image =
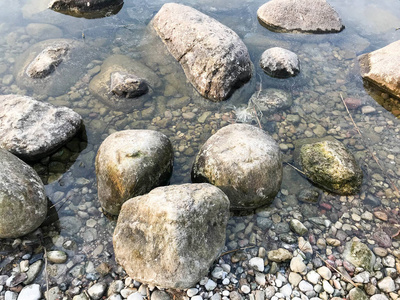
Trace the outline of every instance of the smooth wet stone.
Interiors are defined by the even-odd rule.
[[[336,193],[343,195],[349,195],[357,193],[360,189],[362,182],[363,174],[354,157],[341,142],[337,141],[321,140],[323,141],[303,145],[300,150],[300,159],[303,170],[309,179],[316,184]]]
[[[396,290],[396,288],[394,280],[390,277],[388,276],[379,281],[378,284],[379,289],[383,291],[384,292],[388,293],[392,292]]]
[[[275,262],[282,262],[286,261],[291,260],[293,256],[291,252],[283,248],[280,248],[276,250],[272,250],[268,252],[268,260]]]
[[[323,266],[317,269],[318,274],[324,279],[329,280],[330,280],[332,276],[332,272],[331,271],[328,267],[324,266]]]
[[[274,140],[262,130],[254,126],[245,124],[233,124],[222,128],[209,138],[201,148],[196,158],[192,168],[192,182],[208,182],[222,189],[228,197],[231,203],[231,208],[236,210],[240,209],[247,210],[270,204],[273,200],[280,188],[282,177],[282,160],[280,151],[278,146]]]
[[[351,289],[349,293],[349,296],[350,300],[368,300],[369,298],[364,292],[364,291],[359,288],[355,287],[356,288]]]
[[[219,189],[209,184],[189,184],[175,185],[153,189],[150,193],[133,198],[124,203],[121,210],[113,238],[114,249],[117,262],[123,267],[130,277],[140,282],[157,286],[182,289],[192,287],[208,273],[209,268],[222,250],[225,244],[226,227],[229,216],[229,201],[226,195]]]
[[[264,271],[264,259],[263,259],[259,257],[255,257],[249,260],[249,266],[253,268],[253,269],[257,271],[262,272]]]
[[[60,13],[77,17],[81,17],[90,19],[97,18],[101,18],[115,14],[119,12],[123,5],[124,1],[122,0],[51,0],[49,4],[48,3],[48,8]]]
[[[308,292],[313,291],[313,286],[308,282],[304,280],[302,280],[299,284],[298,286],[301,292],[302,291],[304,293]]]
[[[27,278],[23,283],[26,285],[28,285],[33,282],[40,273],[42,271],[43,261],[44,260],[38,260],[30,265],[28,271],[26,272]]]
[[[47,214],[47,200],[43,183],[35,170],[12,154],[0,148],[0,238],[17,238],[37,229],[43,222]]]
[[[96,172],[98,187],[98,198],[104,210],[109,213],[117,216],[121,207],[124,202],[133,197],[148,193],[149,191],[158,186],[167,184],[171,175],[173,166],[173,151],[171,142],[165,135],[159,132],[150,130],[126,130],[113,133],[104,140],[97,153],[96,160]]]
[[[101,282],[93,285],[93,286],[88,289],[88,293],[92,300],[97,300],[101,299],[107,288],[107,284],[102,282]]]
[[[47,253],[47,257],[50,262],[57,264],[61,264],[66,262],[68,257],[67,258],[67,254],[65,252],[57,250],[53,250],[55,251],[48,251]]]
[[[308,231],[308,230],[299,220],[295,219],[291,219],[289,223],[290,229],[296,233],[301,236],[306,234]]]
[[[307,269],[307,267],[303,261],[303,260],[300,256],[296,256],[291,259],[290,265],[290,269],[292,272],[301,273],[305,272]]]
[[[398,98],[400,97],[400,71],[399,67],[400,61],[400,55],[398,50],[400,46],[400,40],[399,40],[373,52],[361,55],[358,59],[359,60],[361,76],[366,80],[395,96]]]
[[[257,92],[253,94],[249,101],[249,105],[255,105],[256,109],[259,110],[268,115],[271,115],[275,113],[280,112],[285,109],[289,108],[292,104],[292,98],[290,94],[283,90],[271,88],[267,88],[269,89],[264,89],[260,92],[261,93]]]
[[[160,290],[156,290],[152,292],[150,300],[170,300],[171,298],[171,297],[167,292]]]
[[[145,102],[150,100],[153,94],[151,90],[160,86],[160,79],[152,70],[142,63],[127,56],[121,55],[111,55],[105,60],[101,66],[101,72],[94,77],[89,84],[89,89],[92,94],[101,101],[112,108],[120,111],[129,112],[142,107]],[[118,91],[116,94],[111,92],[114,88],[112,82],[113,74],[130,74],[140,79],[138,82],[138,87],[141,92],[137,93],[135,97],[125,97],[129,94],[131,95],[133,92],[126,89]],[[143,93],[146,90],[140,85],[140,81],[145,82],[149,92]]]
[[[38,101],[30,97],[15,95],[2,95],[0,98],[0,118],[2,121],[0,124],[0,146],[23,159],[28,160],[37,160],[50,154],[69,141],[80,129],[82,122],[81,116],[70,109],[66,107],[56,107],[50,104]]]
[[[295,76],[300,72],[300,65],[299,60],[297,55],[291,51],[283,48],[278,47],[274,47],[264,51],[260,59],[260,65],[263,70],[269,75],[273,77],[282,78],[287,78]]]
[[[375,256],[372,251],[368,247],[368,246],[360,242],[351,241],[347,243],[344,250],[343,255],[344,259],[345,259],[352,264],[357,267],[361,267],[371,272],[375,263]]]
[[[325,0],[304,0],[300,1],[292,0],[272,0],[261,6],[257,12],[258,19],[260,20],[261,24],[272,30],[281,32],[310,33],[333,33],[342,31],[344,28],[339,16],[332,6]]]
[[[171,54],[181,65],[189,81],[201,95],[208,99],[215,101],[219,101],[227,99],[237,87],[248,81],[251,77],[252,73],[252,65],[247,48],[236,33],[224,25],[212,18],[190,7],[175,3],[166,3],[155,16],[152,21],[152,25],[168,49]]]
[[[14,69],[14,75],[16,82],[20,88],[28,90],[38,95],[49,97],[49,96],[56,97],[65,94],[76,82],[85,71],[82,67],[87,65],[94,57],[95,51],[82,41],[69,39],[50,39],[35,44],[30,47],[17,58]]]

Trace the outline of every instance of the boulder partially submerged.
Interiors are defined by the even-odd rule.
[[[187,78],[200,94],[206,98],[215,101],[219,101],[227,99],[233,92],[237,88],[250,79],[252,74],[252,64],[246,47],[242,41],[236,33],[224,25],[212,18],[190,7],[184,5],[173,3],[166,3],[160,10],[153,19],[152,23],[156,31],[174,58],[179,61],[185,73]]]
[[[300,162],[305,175],[314,183],[330,191],[343,195],[350,195],[358,193],[361,187],[363,176],[362,170],[358,165],[354,157],[350,152],[343,144],[336,140],[322,140],[322,141],[304,144],[300,149]]]
[[[333,33],[342,31],[344,27],[338,14],[330,4],[325,0],[271,0],[260,7],[256,13],[261,24],[274,31],[283,32],[317,33]]]
[[[32,167],[31,167],[6,150],[0,148],[0,238],[17,238],[37,229],[43,222],[47,214],[47,199],[45,193],[44,186],[40,178]]]
[[[150,130],[126,130],[111,134],[104,140],[99,149],[96,158],[96,171],[98,187],[98,198],[104,210],[113,215],[118,215],[122,205],[126,201],[130,198],[144,194],[161,185],[167,184],[171,175],[173,166],[173,151],[171,143],[165,135],[159,132]]]
[[[255,105],[255,108],[268,115],[270,115],[285,109],[289,108],[292,104],[292,99],[291,95],[287,92],[283,90],[271,88],[270,88],[260,91],[262,92],[257,92],[253,94],[249,101],[250,102]]]
[[[116,260],[124,269],[130,277],[140,282],[167,288],[183,289],[192,287],[203,277],[207,274],[210,267],[222,250],[225,244],[226,227],[229,216],[229,201],[226,195],[219,189],[209,184],[185,184],[157,188],[145,195],[133,198],[123,204],[114,233],[113,242]]]
[[[82,120],[81,116],[72,110],[66,107],[56,107],[50,104],[38,101],[30,97],[15,95],[0,95],[0,147],[7,150],[25,160],[36,160],[44,157],[50,154],[69,141],[79,130],[82,124]]]
[[[152,89],[160,85],[160,81],[157,75],[145,65],[124,55],[112,55],[105,60],[101,67],[101,72],[94,77],[89,84],[89,88],[90,92],[103,102],[114,109],[122,111],[129,112],[135,109],[142,107],[145,102],[151,98],[152,94]]]
[[[76,17],[81,17],[91,19],[96,18],[100,18],[115,14],[119,12],[124,4],[124,0],[52,0],[47,7],[57,12]]]
[[[361,55],[358,59],[359,60],[361,75],[364,79],[400,99],[400,51],[399,53],[400,45],[400,40],[390,44],[387,46],[372,52]]]
[[[205,182],[210,183],[220,188],[228,197],[231,203],[231,208],[237,210],[247,210],[270,204],[280,189],[282,178],[282,160],[279,148],[275,141],[267,134],[262,130],[254,126],[246,124],[233,124],[222,128],[209,138],[201,148],[195,160],[192,170],[192,182]]]
[[[263,70],[269,75],[273,77],[282,78],[286,78],[296,76],[300,71],[300,67],[299,60],[297,55],[291,51],[283,48],[278,47],[274,47],[268,49],[264,51],[260,59],[260,65]]]

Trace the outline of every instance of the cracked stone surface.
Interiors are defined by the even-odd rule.
[[[160,10],[153,19],[152,23],[157,33],[163,41],[172,55],[181,65],[188,79],[200,94],[206,98],[215,101],[219,101],[227,99],[233,92],[236,88],[240,86],[251,78],[252,70],[252,65],[247,48],[237,34],[229,28],[210,17],[190,7],[174,3],[167,3]]]

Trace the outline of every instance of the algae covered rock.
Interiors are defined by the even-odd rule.
[[[260,20],[261,24],[272,30],[281,32],[320,33],[333,33],[342,31],[344,27],[339,16],[332,6],[325,0],[271,0],[260,7],[257,12],[258,19]]]
[[[96,170],[98,189],[98,198],[104,210],[113,215],[118,215],[122,204],[127,200],[133,197],[144,194],[156,187],[162,185],[167,184],[171,175],[173,166],[173,151],[171,143],[165,135],[159,132],[150,130],[127,130],[114,133],[107,137],[100,146],[96,158]]]
[[[152,25],[168,49],[171,54],[181,65],[188,80],[203,97],[215,101],[221,101],[230,97],[234,90],[250,80],[252,73],[252,65],[247,48],[238,35],[229,28],[212,18],[190,7],[175,3],[166,3],[155,16],[152,21]]]
[[[207,140],[200,150],[193,165],[192,172],[192,182],[208,182],[222,189],[226,194],[230,200],[232,209],[251,209],[265,205],[270,204],[280,189],[282,178],[282,160],[279,148],[275,141],[267,134],[262,130],[254,126],[246,124],[232,124],[221,129]]]
[[[372,271],[374,266],[376,257],[372,251],[368,247],[368,246],[358,241],[351,241],[346,244],[345,249],[343,255],[344,259],[353,264],[354,266],[363,268],[368,271]]]
[[[130,277],[140,282],[167,288],[185,289],[194,286],[208,271],[213,262],[219,255],[225,244],[226,227],[229,216],[229,201],[226,195],[219,189],[209,184],[191,184],[175,185],[157,188],[145,195],[132,198],[123,204],[114,233],[113,242],[116,261],[123,267]]]
[[[106,17],[107,16],[118,13],[121,9],[124,3],[124,0],[52,0],[47,7],[57,12],[69,15],[76,17],[81,17],[90,19]]]
[[[0,238],[17,238],[37,229],[45,219],[47,212],[47,199],[45,193],[44,186],[41,180],[33,168],[28,165],[6,150],[0,149]]]
[[[346,195],[356,194],[360,189],[362,182],[363,174],[354,157],[346,148],[343,144],[335,140],[321,140],[323,141],[305,144],[300,148],[300,161],[303,171],[310,180],[316,184],[326,189],[339,194]]]
[[[390,93],[400,99],[400,54],[398,50],[400,47],[400,40],[390,44],[387,46],[372,52],[361,55],[358,59],[359,60],[361,75],[365,80]]]

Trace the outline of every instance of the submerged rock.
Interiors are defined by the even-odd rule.
[[[280,189],[282,178],[282,160],[279,148],[275,141],[267,134],[262,130],[254,126],[243,124],[232,124],[221,129],[207,140],[200,150],[193,165],[192,172],[192,182],[208,182],[222,189],[227,195],[231,203],[231,209],[251,209],[265,205],[270,204]]]
[[[72,110],[66,107],[56,107],[50,104],[41,102],[27,96],[11,95],[0,96],[0,119],[2,120],[0,124],[0,146],[23,159],[28,160],[37,160],[50,154],[69,141],[80,129],[82,122],[81,116]]]
[[[332,6],[325,0],[304,0],[300,1],[296,0],[271,0],[260,7],[257,12],[257,15],[261,23],[268,28],[275,31],[284,32],[326,33],[333,33],[342,31],[344,28],[339,16]]]
[[[50,46],[46,48],[39,54],[36,57],[29,65],[26,70],[27,75],[32,78],[44,78],[53,72],[57,66],[61,63],[68,53],[69,47],[67,43],[61,43],[55,44]]]
[[[363,174],[354,157],[346,148],[343,144],[338,141],[323,140],[319,142],[311,143],[303,145],[300,149],[300,155],[301,165],[305,174],[310,180],[316,184],[333,192],[344,195],[349,195],[357,193],[360,189],[362,182]]]
[[[256,109],[261,111],[269,115],[290,107],[292,104],[292,98],[290,94],[283,90],[271,88],[262,90],[259,94],[258,92],[254,93],[252,97],[250,98],[249,103],[250,101],[255,105]]]
[[[115,14],[119,12],[124,4],[124,0],[52,0],[47,7],[57,12],[69,15],[76,17],[81,17],[90,19],[95,18],[100,18]]]
[[[37,229],[41,225],[45,218],[47,213],[47,199],[45,194],[44,185],[34,169],[4,149],[0,149],[0,238],[17,238]]]
[[[104,140],[99,149],[96,158],[96,171],[98,187],[98,198],[104,210],[113,215],[118,215],[123,203],[133,197],[147,193],[154,188],[161,185],[167,184],[171,175],[173,166],[173,151],[171,143],[167,137],[162,133],[150,130],[127,130],[118,132],[112,134]]]
[[[113,240],[115,254],[117,262],[123,267],[130,277],[140,282],[167,288],[174,288],[181,289],[193,287],[201,278],[207,274],[210,267],[222,250],[225,244],[226,227],[229,216],[229,201],[227,197],[220,189],[208,184],[185,184],[157,188],[145,195],[133,198],[123,204],[114,233]]]
[[[399,40],[373,52],[361,55],[358,59],[360,64],[361,77],[366,80],[397,97],[400,98],[400,54],[398,50],[400,47],[400,40]]]
[[[23,89],[27,89],[39,95],[56,97],[66,93],[84,72],[86,68],[81,68],[90,62],[94,56],[94,51],[80,41],[64,39],[52,39],[35,44],[18,57],[14,70],[14,76],[19,87]]]
[[[274,47],[264,51],[261,57],[260,61],[260,65],[265,72],[269,75],[273,77],[282,78],[286,78],[296,76],[300,71],[300,67],[299,60],[297,55],[291,51],[278,47]]]
[[[360,267],[366,270],[371,272],[375,263],[375,256],[372,251],[368,247],[368,246],[360,242],[353,241],[347,243],[344,250],[343,255],[344,259],[345,259],[356,267]]]
[[[227,99],[233,92],[233,91],[251,78],[252,70],[252,65],[247,48],[236,33],[214,19],[190,7],[174,3],[167,3],[160,10],[153,19],[152,23],[156,31],[172,55],[181,65],[185,73],[187,78],[200,94],[206,98],[215,101],[219,101]]]
[[[158,77],[153,71],[143,64],[126,56],[120,55],[112,55],[105,60],[101,67],[101,72],[92,79],[89,85],[89,89],[93,95],[94,95],[106,104],[117,110],[128,112],[138,108],[142,107],[145,102],[151,98],[152,93],[151,89],[160,85],[160,81]],[[122,81],[116,81],[117,74],[128,80],[129,76],[125,74],[134,74],[138,79],[138,90],[134,91],[131,86],[121,87],[125,84],[117,84]],[[131,98],[134,94],[136,98]],[[125,97],[129,95],[130,97]]]
[[[132,74],[125,73],[121,72],[116,72],[111,74],[111,92],[121,97],[132,98],[138,97],[148,92],[148,86],[144,80]]]

